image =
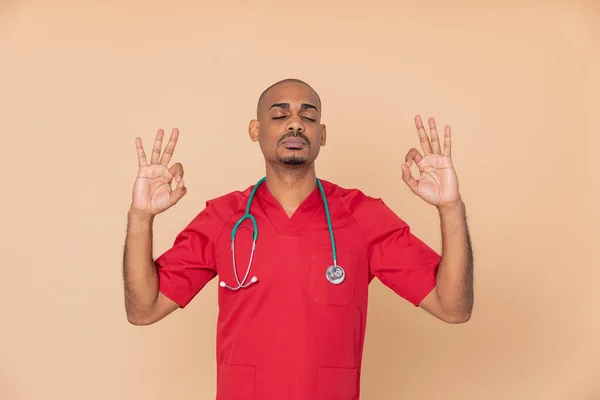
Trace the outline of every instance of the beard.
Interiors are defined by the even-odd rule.
[[[288,155],[286,156],[282,156],[278,157],[278,161],[285,165],[292,166],[296,166],[303,165],[307,163],[307,158],[296,155]]]
[[[297,154],[292,153],[284,156],[278,155],[277,160],[281,163],[285,165],[292,166],[300,166],[305,164],[308,162],[308,158],[305,156],[301,156]],[[311,146],[310,141],[303,133],[296,131],[292,131],[294,132],[289,132],[281,137],[278,141],[279,146],[285,140],[291,137],[298,137],[303,139],[308,147],[309,151]]]

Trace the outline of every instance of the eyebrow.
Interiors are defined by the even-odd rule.
[[[284,108],[284,109],[288,109],[290,108],[290,104],[288,103],[275,103],[269,108],[271,109],[275,107]],[[318,113],[318,111],[317,107],[311,104],[309,104],[305,103],[301,105],[301,109],[315,109]]]

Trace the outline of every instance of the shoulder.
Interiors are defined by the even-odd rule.
[[[336,199],[346,212],[351,215],[362,229],[375,225],[384,225],[390,223],[404,225],[405,223],[384,201],[381,197],[373,196],[358,188],[350,188],[341,186],[331,182],[322,180],[327,196]]]
[[[205,201],[204,208],[199,212],[195,216],[190,223],[192,226],[201,224],[208,228],[210,226],[216,229],[220,226],[221,228],[231,221],[238,212],[243,212],[248,198],[253,187],[253,185],[245,189],[232,191],[219,196],[210,198]]]
[[[381,198],[370,195],[358,188],[354,188],[344,187],[326,180],[321,180],[328,197],[338,200],[345,209],[351,214],[365,210],[379,207],[383,202]]]
[[[219,196],[207,199],[205,203],[205,211],[209,212],[213,215],[222,219],[229,221],[235,213],[244,209],[245,207],[251,191],[254,185],[252,185],[244,189],[231,191]]]

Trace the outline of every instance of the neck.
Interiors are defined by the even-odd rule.
[[[302,202],[311,194],[316,185],[316,175],[314,165],[312,162],[310,165],[299,167],[287,167],[277,166],[267,164],[265,184],[273,196],[281,205],[287,214],[291,216]]]

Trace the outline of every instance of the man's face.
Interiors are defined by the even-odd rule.
[[[325,126],[320,124],[320,104],[317,95],[306,85],[299,83],[282,83],[270,89],[260,103],[258,107],[258,120],[253,120],[250,125],[249,132],[253,141],[258,141],[267,162],[275,162],[289,166],[299,166],[308,164],[314,161],[319,154],[320,146],[325,145]]]

